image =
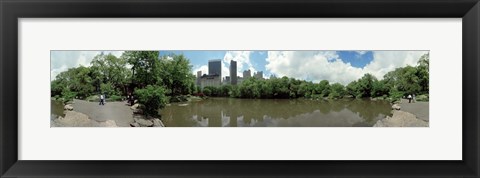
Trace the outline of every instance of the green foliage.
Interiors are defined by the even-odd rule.
[[[73,100],[77,95],[77,93],[69,90],[70,89],[65,89],[67,90],[63,90],[61,94],[63,99],[63,102],[66,103],[72,101],[73,101]]]
[[[162,84],[170,91],[172,96],[179,95],[191,94],[193,92],[195,77],[191,72],[191,68],[189,60],[182,55],[173,55],[169,56],[163,56],[159,62],[159,73],[162,79]]]
[[[203,94],[205,94],[207,96],[212,96],[212,92],[210,88],[209,87],[205,87],[203,90]]]
[[[158,116],[158,109],[161,109],[165,107],[167,103],[167,98],[165,95],[165,90],[163,87],[157,86],[148,85],[144,88],[135,90],[135,94],[138,98],[139,103],[142,104],[142,108],[144,112],[145,115],[150,116],[154,116],[154,117]]]
[[[115,90],[114,86],[109,82],[107,83],[102,83],[100,86],[101,94],[104,94],[108,96],[116,95],[118,94]]]
[[[331,90],[330,94],[327,96],[330,98],[337,99],[341,98],[346,94],[345,87],[342,85],[338,83],[336,83],[330,86]]]
[[[122,54],[121,58],[128,62],[132,66],[131,70],[132,72],[132,81],[133,85],[142,87],[148,85],[162,85],[162,77],[160,68],[159,51],[127,51]]]
[[[404,92],[396,90],[397,89],[392,89],[389,93],[390,97],[389,99],[392,103],[400,100],[405,94]]]
[[[110,95],[109,98],[105,99],[108,101],[122,101],[122,97],[117,95]]]
[[[416,101],[429,101],[429,95],[428,94],[424,94],[422,95],[416,96],[415,100],[416,98]]]

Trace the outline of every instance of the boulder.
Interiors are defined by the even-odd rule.
[[[139,108],[139,104],[138,103],[133,105],[130,107],[133,111],[134,110]]]
[[[108,120],[101,126],[108,127],[118,127],[115,121],[113,120]]]
[[[428,127],[429,123],[425,121],[419,119],[413,114],[407,112],[401,111],[397,111],[393,110],[393,116],[391,117],[388,116],[384,119],[378,120],[374,126],[372,127]]]
[[[165,127],[163,123],[160,119],[156,118],[154,118],[153,121],[153,127]]]
[[[140,125],[136,122],[134,122],[129,125],[132,127],[140,127]]]
[[[135,114],[143,114],[143,110],[141,109],[134,109],[133,112]]]
[[[151,127],[153,126],[153,122],[152,120],[148,120],[143,118],[138,118],[136,122],[137,123],[141,126],[139,127]]]
[[[65,117],[58,117],[57,119],[53,120],[54,124],[50,124],[56,127],[90,127],[94,126],[94,122],[86,115],[85,114],[73,111],[65,111]]]
[[[73,106],[72,106],[69,104],[68,104],[64,106],[64,110],[72,111],[73,110]]]
[[[395,105],[392,105],[392,110],[400,110],[401,108],[401,106],[397,104],[393,104]]]

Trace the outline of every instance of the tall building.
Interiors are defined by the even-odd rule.
[[[249,70],[245,70],[243,73],[243,78],[246,79],[250,78],[251,76],[251,71]]]
[[[197,75],[196,84],[198,86],[200,86],[201,82],[202,71],[197,71]]]
[[[257,71],[254,75],[255,78],[259,79],[263,79],[263,72],[261,71]]]
[[[221,75],[222,67],[222,63],[220,59],[215,59],[217,60],[209,60],[208,65],[208,75],[219,75],[221,78],[222,74]]]
[[[233,60],[231,60],[230,65],[230,80],[231,85],[236,85],[237,83],[237,62]]]

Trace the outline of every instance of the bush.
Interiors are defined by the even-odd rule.
[[[162,87],[149,85],[142,89],[138,89],[134,92],[135,94],[138,98],[138,102],[143,105],[142,106],[141,110],[142,109],[145,115],[150,116],[154,116],[152,117],[158,116],[158,109],[161,109],[165,107],[167,103],[167,98],[165,95],[166,90]]]
[[[204,87],[203,92],[206,96],[211,96],[212,92],[209,88],[205,88]]]
[[[404,97],[404,92],[403,92],[393,89],[393,90],[389,92],[390,97],[389,99],[391,103],[393,103],[400,100],[402,97],[403,95]]]
[[[416,96],[416,101],[429,101],[429,95],[427,94],[422,95]]]
[[[63,91],[62,90],[61,96],[62,94],[63,102],[66,103],[70,101],[74,101],[73,100],[77,94],[76,92],[73,92],[68,89],[67,89]]]
[[[107,101],[122,101],[122,97],[117,95],[111,95],[108,99],[107,97]]]
[[[100,98],[99,100],[99,95],[90,95],[92,96],[88,96],[85,100],[86,100],[90,102],[99,102]]]

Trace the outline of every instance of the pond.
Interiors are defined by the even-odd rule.
[[[162,120],[167,127],[371,127],[379,120],[390,114],[390,104],[386,101],[377,101],[353,99],[333,100],[282,99],[248,99],[226,98],[212,98],[214,97],[203,100],[180,103],[174,103],[161,110]]]
[[[51,120],[58,118],[58,116],[60,116],[64,117],[64,109],[63,102],[54,100],[51,100]]]

